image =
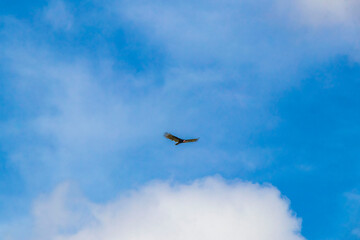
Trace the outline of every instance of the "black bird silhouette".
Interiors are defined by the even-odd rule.
[[[167,138],[171,140],[176,142],[175,146],[176,145],[181,144],[181,143],[194,142],[198,141],[199,138],[193,139],[182,139],[175,136],[171,134],[166,132],[166,133],[163,135]]]

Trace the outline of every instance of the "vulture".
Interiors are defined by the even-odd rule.
[[[194,142],[198,141],[199,138],[191,139],[182,139],[175,136],[171,134],[166,132],[166,133],[163,135],[167,138],[171,140],[176,142],[175,146],[176,145],[181,144],[181,143]]]

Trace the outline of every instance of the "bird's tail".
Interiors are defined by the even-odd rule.
[[[174,145],[178,145],[182,142],[178,142]]]

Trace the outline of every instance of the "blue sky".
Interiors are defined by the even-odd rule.
[[[146,185],[155,181],[190,187],[182,193],[194,196],[213,184],[196,185],[196,180],[213,177],[222,183],[213,191],[228,191],[232,197],[232,181],[251,182],[265,188],[249,187],[263,194],[269,184],[280,202],[290,203],[287,215],[302,220],[300,234],[306,239],[360,239],[359,141],[360,101],[359,28],[360,4],[355,1],[296,0],[290,4],[284,0],[168,1],[76,1],[54,0],[47,1],[1,1],[0,6],[0,158],[0,232],[9,239],[23,239],[21,234],[37,239],[55,239],[54,235],[78,234],[76,239],[82,239],[81,230],[87,225],[76,226],[66,223],[67,231],[41,232],[44,227],[37,209],[50,209],[57,198],[71,205],[74,199],[62,193],[64,184],[89,202],[104,206],[136,189],[141,189],[128,201],[133,203],[145,199]],[[198,143],[175,146],[162,137],[165,131],[184,137],[201,137]],[[272,206],[273,201],[265,195],[263,204]],[[148,188],[157,196],[159,186]],[[59,229],[58,222],[50,229]],[[129,218],[130,213],[117,218]],[[224,199],[222,206],[230,204]],[[248,189],[240,184],[239,189]]]

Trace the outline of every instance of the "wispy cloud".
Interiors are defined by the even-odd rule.
[[[263,106],[267,101],[260,97],[261,90],[252,92],[250,85],[261,86],[244,78],[237,87],[239,71],[235,69],[235,64],[225,62],[225,67],[220,66],[195,68],[187,64],[178,64],[172,60],[161,69],[152,69],[137,73],[125,66],[118,67],[118,59],[111,55],[100,53],[96,58],[88,59],[81,54],[74,54],[70,56],[59,48],[43,41],[44,32],[38,32],[26,23],[13,19],[6,19],[5,24],[2,52],[4,65],[15,80],[11,83],[18,94],[12,97],[23,110],[32,113],[28,117],[15,119],[20,123],[18,133],[26,132],[29,137],[12,149],[10,154],[30,183],[38,185],[46,178],[49,185],[65,179],[72,178],[91,185],[95,182],[109,183],[108,179],[116,164],[131,161],[124,159],[124,149],[142,146],[146,149],[153,148],[160,151],[153,143],[160,141],[163,131],[180,129],[186,134],[193,132],[201,136],[212,149],[198,148],[199,162],[214,161],[212,156],[222,156],[224,150],[215,146],[228,138],[231,129],[224,128],[228,121],[229,114],[239,120],[238,127],[244,130],[241,135],[240,144],[253,129],[263,125],[269,127],[276,122]],[[267,150],[254,154],[254,150],[244,146],[234,150],[234,156],[240,156],[239,163],[243,164],[245,169],[254,169],[261,166],[260,154],[269,155],[271,151]],[[174,159],[189,159],[191,154],[174,153]],[[47,169],[44,174],[34,177],[32,173],[35,168]],[[216,137],[209,136],[208,128],[217,129]],[[256,164],[243,158],[245,156],[256,156]],[[221,113],[224,117],[212,119],[212,115]],[[242,117],[238,114],[231,114],[235,111],[244,113],[247,117]],[[156,76],[152,74],[155,70],[160,71]],[[174,35],[168,44],[176,40]],[[223,37],[229,40],[231,34]],[[226,159],[232,159],[226,153]],[[227,81],[230,86],[223,86]],[[199,24],[205,23],[202,18]],[[167,155],[162,153],[157,156]]]
[[[332,25],[347,27],[349,26],[358,28],[360,5],[358,1],[354,0],[345,1],[339,0],[297,0],[295,5],[292,6],[302,15],[300,21],[304,23],[310,24],[317,27],[328,27]]]
[[[1,65],[5,70],[4,87],[11,90],[10,99],[15,113],[2,122],[1,126],[8,138],[18,141],[4,141],[9,158],[19,168],[28,188],[36,194],[41,191],[48,190],[64,180],[74,180],[90,199],[106,199],[118,192],[121,184],[129,188],[155,178],[191,179],[219,172],[230,175],[255,170],[272,164],[274,148],[252,145],[258,133],[276,128],[281,120],[270,107],[284,91],[299,86],[315,63],[321,63],[339,55],[357,56],[358,4],[353,1],[316,1],[298,0],[294,5],[281,1],[197,1],[123,1],[89,2],[101,10],[80,10],[69,1],[50,1],[34,18],[27,21],[8,17],[2,19],[0,54]],[[237,205],[235,199],[242,199],[242,195],[232,195],[232,191],[241,191],[249,187],[251,193],[265,198],[264,202],[254,197],[255,202],[259,208],[265,207],[265,215],[255,215],[268,227],[256,232],[261,226],[256,224],[237,234],[244,237],[255,236],[264,239],[302,239],[292,232],[300,231],[299,221],[289,215],[288,206],[275,189],[243,184],[232,187],[216,179],[176,188],[164,184],[154,185],[142,189],[133,196],[119,201],[127,206],[144,207],[144,213],[170,199],[173,194],[187,201],[183,196],[200,194],[195,205],[184,205],[183,209],[190,209],[187,216],[176,215],[183,223],[195,208],[206,203],[204,195],[212,199],[207,207],[212,210],[218,200],[224,207],[229,203],[213,196],[223,193],[232,200],[228,208],[235,212],[252,202],[245,200]],[[108,230],[121,238],[133,233],[125,232],[126,224],[119,231],[110,223],[130,218],[138,222],[133,209],[123,213],[124,207],[99,206],[100,213],[93,216],[98,224],[93,230],[86,225],[67,231],[76,240],[90,233],[106,236]],[[68,228],[54,218],[47,222],[41,212],[47,211],[64,212],[59,218],[71,222],[71,213],[62,202],[69,198],[61,186],[47,199],[38,203],[34,209],[38,224],[49,231],[40,230],[39,236],[65,235],[57,228]],[[196,145],[187,145],[182,150],[167,147],[162,135],[165,130],[202,138]],[[218,224],[219,219],[228,222],[230,218],[242,226],[253,218],[239,214],[226,218],[215,218],[211,224]],[[159,198],[158,203],[136,202],[136,198],[147,198],[147,193]],[[278,213],[285,228],[277,229],[277,223],[269,219]],[[107,216],[103,208],[108,208],[115,212],[115,216]],[[271,212],[267,206],[276,208],[278,202],[282,207],[279,211]],[[268,191],[276,196],[267,204]],[[145,234],[148,227],[147,222],[140,222]],[[169,229],[182,225],[174,220]],[[166,235],[160,230],[154,236],[160,238]],[[184,224],[184,234],[192,227]],[[161,219],[168,217],[156,212]],[[153,222],[152,215],[145,215]],[[89,207],[92,215],[95,208]]]
[[[72,29],[74,18],[72,14],[64,1],[60,0],[51,0],[48,5],[45,9],[43,14],[46,21],[56,30],[63,30],[67,31]]]
[[[346,224],[350,230],[349,231],[348,235],[352,234],[353,235],[359,238],[360,238],[360,227],[359,223],[360,203],[360,195],[357,191],[353,190],[355,191],[348,192],[344,194],[346,198],[346,204],[347,220]]]

